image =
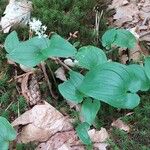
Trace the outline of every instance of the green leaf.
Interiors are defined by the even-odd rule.
[[[20,43],[17,35],[16,31],[11,32],[8,36],[7,36],[5,41],[4,46],[7,52],[9,53],[15,49],[15,48],[19,46]]]
[[[46,38],[41,38],[35,37],[31,39],[21,43],[21,44],[8,54],[7,53],[7,58],[8,58],[18,63],[28,67],[33,67],[41,63],[41,61],[43,61],[47,59],[49,57],[44,56],[42,52],[42,50],[46,48],[48,45],[48,39]]]
[[[123,29],[117,29],[117,34],[116,39],[113,43],[113,44],[123,48],[130,48],[130,49],[135,47],[136,42],[137,42],[135,37],[130,31]]]
[[[41,49],[39,50],[43,51],[43,49],[47,48],[49,45],[49,39],[47,38],[41,37],[40,39],[38,36],[34,37],[24,42],[27,43],[29,45],[31,45],[37,47],[37,49]]]
[[[150,83],[148,77],[147,77],[145,72],[144,67],[141,66],[136,64],[133,64],[128,66],[128,70],[134,74],[134,78],[132,78],[132,85],[137,87],[138,88],[137,91],[140,89],[141,91],[147,91],[149,89],[150,85]],[[140,85],[140,88],[139,87]]]
[[[144,69],[148,78],[150,79],[150,57],[146,57],[144,63]]]
[[[107,60],[105,53],[100,49],[96,47],[92,46],[83,46],[85,47],[81,47],[78,52],[76,56],[75,57],[78,62],[79,62],[79,66],[89,69],[91,69],[96,66],[102,64],[106,62]]]
[[[140,101],[140,98],[137,94],[133,93],[129,93],[127,94],[121,99],[117,99],[116,102],[119,102],[115,104],[115,107],[120,108],[122,108],[127,109],[125,108],[130,109],[132,109],[139,105]]]
[[[91,98],[86,98],[83,102],[81,109],[81,114],[83,117],[84,121],[90,124],[91,125],[94,121],[97,114],[100,108],[100,101],[94,99],[93,101]]]
[[[116,37],[117,34],[116,29],[110,29],[106,31],[102,37],[102,45],[105,47],[111,48],[112,43],[115,41]]]
[[[123,29],[111,29],[107,31],[106,31],[102,37],[102,45],[105,47],[109,47],[110,49],[112,45],[118,46],[122,48],[130,48],[130,49],[135,47],[136,42],[137,42],[135,37],[130,31]]]
[[[78,41],[74,43],[73,44],[74,47],[78,47],[80,44],[80,42]]]
[[[76,127],[76,131],[78,136],[83,143],[87,145],[91,145],[92,143],[92,142],[88,134],[88,129],[89,131],[90,125],[87,123],[85,122],[80,124]]]
[[[91,70],[85,75],[84,79],[81,84],[78,88],[80,91],[86,95],[98,100],[100,100],[112,106],[119,108],[131,108],[125,103],[130,103],[127,101],[131,99],[127,98],[131,91],[129,89],[131,85],[132,79],[132,75],[128,70],[126,66],[118,63],[113,62],[109,62],[102,65],[98,66]],[[136,96],[133,102],[132,102],[135,108],[137,105],[139,100]]]
[[[84,77],[84,76],[79,73],[72,71],[69,72],[70,75],[70,79],[59,85],[58,88],[63,97],[68,100],[75,102],[73,103],[78,103],[82,102],[83,98],[83,95],[77,88],[81,83]]]
[[[75,56],[76,52],[77,52],[75,47],[66,40],[64,39],[60,36],[56,34],[53,34],[51,38],[50,39],[48,48],[47,48],[42,51],[43,55],[47,56],[48,57],[70,57]]]
[[[9,146],[9,142],[2,141],[2,143],[0,140],[0,146],[1,150],[8,150]]]
[[[15,139],[16,137],[16,132],[11,125],[7,120],[8,119],[3,118],[5,117],[0,117],[0,146],[2,150],[7,150],[9,145],[9,141],[11,141]]]

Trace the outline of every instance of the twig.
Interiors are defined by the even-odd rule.
[[[19,100],[18,102],[18,118],[20,115],[20,111],[19,104]]]
[[[99,31],[100,21],[103,15],[103,11],[102,9],[101,13],[97,10],[96,9],[95,22],[95,29],[97,41],[98,43],[99,35]]]
[[[149,18],[148,15],[144,20],[142,24],[143,25],[145,25]]]
[[[53,60],[57,62],[69,71],[73,70],[70,68],[58,58],[50,58]]]
[[[150,31],[142,34],[141,34],[139,38],[141,38],[145,36],[150,34]]]
[[[13,103],[12,101],[5,110],[6,111],[10,108]]]
[[[55,84],[56,87],[57,85],[57,84],[54,74],[48,61],[46,61],[46,63],[50,72],[52,77]]]
[[[42,70],[44,74],[45,79],[46,79],[49,89],[50,92],[52,97],[55,99],[57,99],[57,98],[53,92],[52,89],[52,85],[50,81],[46,72],[45,64],[43,63],[41,63]]]
[[[60,64],[65,68],[70,71],[73,69],[70,68],[58,58],[56,58],[56,61]]]
[[[8,82],[9,83],[13,81],[14,80],[16,80],[27,75],[28,74],[33,74],[33,72],[31,71],[26,73],[13,77],[15,78],[11,78]]]

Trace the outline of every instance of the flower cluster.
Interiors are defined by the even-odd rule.
[[[47,28],[44,24],[43,26],[42,23],[40,20],[36,20],[34,17],[29,23],[30,30],[35,32],[35,34],[39,36],[39,38],[43,37],[47,37],[47,34],[46,36],[45,32]]]

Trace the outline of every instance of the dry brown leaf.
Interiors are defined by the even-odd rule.
[[[89,132],[88,132],[90,137],[94,143],[101,143],[107,141],[105,140],[109,138],[109,137],[108,133],[105,128],[101,128],[101,130],[99,131],[94,130],[96,129],[89,130]]]
[[[140,36],[144,34],[145,33],[149,33],[150,25],[150,1],[148,0],[141,0],[137,2],[138,1],[132,0],[128,1],[124,0],[113,0],[111,5],[108,7],[111,9],[115,9],[116,11],[115,15],[113,16],[112,17],[114,21],[112,24],[114,26],[126,28],[130,29],[139,27],[139,32],[135,34]],[[149,43],[150,39],[149,34],[139,39],[141,41],[148,41]]]
[[[130,61],[131,59],[135,62],[138,62],[140,60],[142,51],[140,45],[137,43],[134,48],[135,49],[131,49],[130,52]]]
[[[119,119],[116,120],[112,122],[111,126],[118,128],[127,132],[128,132],[130,131],[130,127],[119,118]]]
[[[140,38],[140,41],[145,41],[150,42],[150,34],[148,34]]]
[[[111,5],[109,5],[109,9],[114,9],[127,4],[130,2],[127,0],[113,0]]]
[[[30,12],[32,8],[32,3],[30,1],[26,0],[18,1],[14,0],[10,0],[8,5],[7,5],[5,10],[4,13],[4,17],[1,18],[1,20],[0,24],[4,33],[8,33],[11,27],[15,25],[26,25],[28,22],[30,18]]]
[[[128,54],[125,54],[121,56],[120,59],[121,63],[123,64],[127,64],[127,62],[129,59],[127,55]]]
[[[62,114],[49,104],[45,102],[45,104],[37,105],[35,106],[30,110],[26,112],[16,119],[12,124],[14,127],[20,125],[25,125],[20,133],[17,138],[18,142],[27,143],[32,141],[36,141],[40,142],[48,140],[48,139],[56,133],[60,131],[64,131],[73,129],[73,128],[71,124],[67,118],[62,115]]]
[[[7,63],[11,65],[17,66],[15,62],[9,59],[7,59]]]
[[[128,113],[124,116],[129,116],[133,114],[134,114],[134,112],[130,112]]]
[[[63,146],[67,147],[68,149],[69,150],[85,150],[85,148],[84,146],[78,138],[75,131],[73,130],[71,131],[69,131],[57,133],[53,136],[45,143],[41,143],[36,149],[37,150],[58,150]],[[109,136],[106,130],[107,129],[101,128],[101,130],[100,131],[96,131],[95,129],[89,131],[89,135],[91,139],[94,144],[94,148],[100,150],[106,150],[106,148],[108,145],[109,144],[105,143]]]
[[[42,101],[41,97],[41,93],[39,87],[38,81],[37,81],[35,73],[34,75],[33,72],[29,72],[23,75],[25,76],[22,77],[21,84],[21,88],[22,94],[25,98],[28,104],[31,106],[38,104],[40,104]],[[30,80],[29,78],[30,76]]]
[[[61,79],[59,80],[66,81],[67,80],[65,74],[65,69],[64,71],[63,67],[58,68],[55,72],[56,78]]]
[[[70,150],[71,148],[71,147],[65,144],[64,144],[59,148],[57,149],[60,150]]]
[[[28,87],[28,81],[30,74],[31,76],[31,71],[30,73],[26,73],[23,77],[21,82],[21,86],[22,94],[25,98],[27,101],[28,102],[29,102],[29,98],[27,93],[29,92]]]
[[[119,20],[121,25],[122,25],[127,22],[131,22],[133,20],[133,16],[134,18],[139,12],[138,8],[133,4],[130,4],[130,5],[119,7],[116,9],[116,13],[113,18],[119,22]]]

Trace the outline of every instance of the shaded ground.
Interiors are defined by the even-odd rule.
[[[111,138],[110,143],[110,149],[113,150],[149,150],[150,148],[150,93],[148,92],[146,93],[141,93],[141,102],[139,106],[133,110],[134,113],[130,116],[124,117],[125,114],[132,111],[127,110],[118,110],[111,107],[105,104],[103,104],[102,108],[98,116],[98,121],[95,123],[97,128],[104,127],[108,130]],[[18,85],[14,82],[16,81],[10,82],[10,81],[15,75],[16,71],[19,72],[21,71],[18,68],[7,64],[5,51],[0,47],[0,115],[6,118],[11,121],[19,115],[26,111],[28,107],[24,99],[19,93]],[[90,16],[84,20],[82,18],[80,21],[76,20],[77,23],[76,26],[73,26],[73,19],[71,24],[69,25],[64,22],[59,23],[58,21],[55,25],[57,26],[59,25],[64,27],[59,29],[58,28],[59,33],[65,36],[70,32],[66,30],[63,34],[63,28],[69,28],[67,27],[70,26],[70,31],[75,30],[82,25],[81,33],[86,33],[93,24],[94,18]],[[43,82],[41,85],[41,90],[44,97],[48,97],[47,100],[51,103],[57,108],[61,111],[67,113],[74,118],[78,119],[78,113],[75,111],[70,109],[62,99],[58,102],[53,102],[50,97],[48,91],[47,85]],[[130,125],[131,129],[130,133],[127,133],[118,129],[115,129],[110,127],[113,120],[115,120],[120,117],[129,125]],[[42,18],[42,10],[44,9],[46,15],[46,10],[47,6],[45,0],[45,4],[42,8],[37,6],[41,6],[39,1],[33,0],[35,5],[36,11],[32,13],[40,12],[38,17],[41,17],[46,25],[50,21],[46,18]],[[18,145],[17,150],[29,150],[33,149],[34,150],[34,146],[32,147],[33,144],[25,145]],[[92,39],[90,32],[81,36],[80,39],[84,39],[83,42],[84,44]],[[27,33],[26,29],[18,29],[19,34],[21,38],[26,37]],[[6,0],[0,0],[0,15],[3,12],[5,5]],[[106,29],[105,19],[103,18],[102,23],[100,30],[103,33]],[[0,44],[2,44],[6,36],[0,33]],[[83,9],[83,13],[89,9],[93,8],[93,6],[89,7],[89,6]],[[81,16],[77,14],[77,19],[80,19]],[[53,14],[54,20],[56,16],[59,18],[59,15],[55,16],[55,14]],[[71,7],[65,7],[66,11]],[[53,23],[49,24],[50,29]],[[91,43],[95,43],[94,39]],[[71,13],[67,18],[70,18]],[[90,23],[87,21],[92,20]],[[86,27],[83,26],[86,24]],[[94,5],[98,3],[96,3],[96,1]],[[75,9],[71,9],[72,11]],[[80,5],[82,4],[77,4]],[[52,12],[52,7],[51,10]]]

